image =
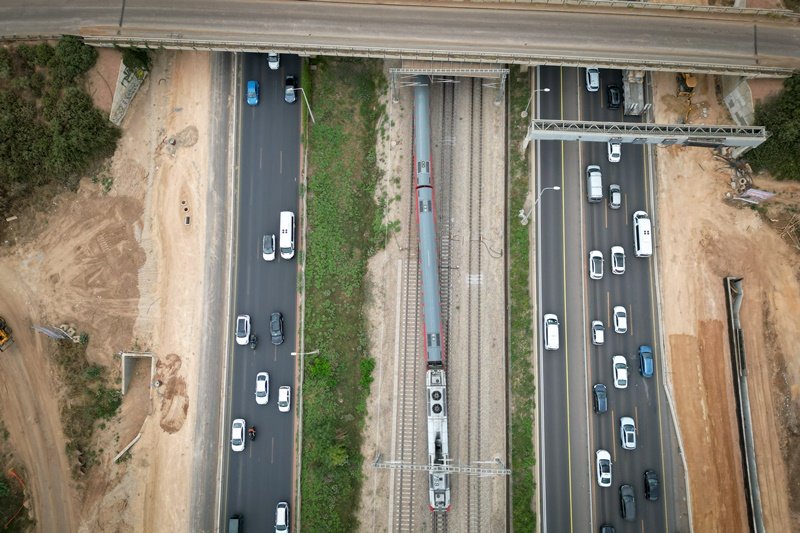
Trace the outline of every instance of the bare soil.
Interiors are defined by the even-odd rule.
[[[210,56],[205,53],[160,52],[156,55],[153,71],[128,112],[117,152],[101,172],[112,180],[108,188],[85,177],[76,193],[59,193],[45,210],[19,212],[19,219],[6,225],[7,239],[0,251],[0,311],[14,329],[16,344],[0,358],[0,401],[4,405],[3,420],[9,432],[9,442],[27,471],[32,511],[39,531],[157,531],[181,529],[188,521],[188,501],[191,476],[191,396],[196,394],[196,370],[191,360],[203,338],[195,332],[196,313],[201,307],[202,261],[186,261],[190,257],[202,257],[204,177],[208,158]],[[74,480],[69,476],[77,458],[67,456],[59,415],[59,384],[48,356],[51,341],[32,330],[32,325],[56,325],[68,323],[89,334],[88,358],[119,375],[119,358],[113,355],[122,350],[153,350],[163,387],[152,393],[149,363],[136,365],[132,386],[117,417],[96,430],[96,447],[99,462],[85,477]],[[97,65],[86,84],[98,107],[108,111],[121,60],[117,51],[101,49]],[[114,465],[112,458],[141,432],[143,437],[131,450],[131,459]],[[176,135],[180,142],[168,152],[162,141],[168,135]],[[192,210],[192,225],[183,225],[184,206]]]
[[[674,398],[689,480],[694,531],[743,531],[748,529],[733,387],[723,277],[731,275],[744,277],[744,300],[742,311],[750,399],[761,493],[767,531],[797,531],[800,527],[798,506],[791,507],[800,495],[797,478],[800,461],[797,411],[800,406],[800,363],[795,348],[800,340],[800,291],[797,249],[779,235],[784,226],[769,220],[786,221],[785,213],[800,208],[800,186],[756,178],[755,187],[780,193],[762,209],[765,214],[731,201],[730,172],[708,149],[671,146],[657,149],[658,175],[658,200],[657,227],[666,354],[667,380]],[[689,123],[732,124],[715,94],[713,77],[700,75]],[[674,75],[665,73],[653,75],[657,123],[674,123],[685,109],[676,104]]]

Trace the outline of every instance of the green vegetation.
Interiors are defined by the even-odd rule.
[[[78,38],[69,36],[61,39],[54,48],[44,42],[35,46],[19,45],[14,48],[0,48],[0,211],[6,212],[32,196],[36,187],[53,185],[75,189],[79,176],[99,161],[113,154],[120,132],[94,107],[91,99],[82,86],[82,76],[96,63],[97,51]]]
[[[96,453],[91,447],[93,432],[97,421],[110,419],[117,413],[122,401],[121,391],[107,387],[107,372],[105,367],[89,363],[86,358],[87,344],[77,343],[67,340],[59,340],[53,357],[58,367],[61,380],[64,385],[64,400],[61,406],[61,417],[65,435],[68,441],[66,450],[69,457],[81,456],[86,469],[93,464]],[[77,474],[79,466],[76,462],[73,474]]]
[[[511,414],[512,500],[513,529],[517,531],[534,531],[536,527],[536,517],[533,511],[535,458],[533,444],[533,421],[535,402],[535,380],[531,369],[532,343],[532,312],[530,296],[529,261],[529,232],[533,225],[524,226],[520,224],[517,214],[523,207],[529,188],[529,163],[524,154],[520,152],[520,146],[527,132],[527,120],[520,117],[531,95],[528,74],[521,73],[519,67],[513,66],[510,74],[508,90],[510,103],[509,162],[510,172],[509,237],[510,259],[509,283],[510,291],[510,369],[512,410]]]
[[[10,474],[10,469],[5,468],[2,476],[0,476],[0,523],[3,527],[3,531],[12,533],[33,531],[35,523],[30,518],[27,510],[23,506],[25,499],[24,491],[20,480]],[[16,475],[21,474],[15,471]]]
[[[153,64],[147,49],[124,47],[115,47],[122,52],[122,59],[125,66],[133,71],[137,72],[137,75],[141,78],[144,72],[149,72]]]
[[[793,76],[784,80],[784,89],[778,96],[761,105],[757,106],[755,112],[755,123],[766,127],[771,134],[770,138],[760,146],[747,153],[746,157],[756,171],[766,170],[777,179],[787,179],[800,180],[800,72],[795,72]]]
[[[377,208],[374,196],[380,172],[376,164],[376,141],[379,121],[385,109],[377,100],[387,86],[379,62],[371,60],[321,60],[311,74],[311,103],[316,121],[309,134],[308,225],[306,276],[305,346],[320,353],[305,357],[302,468],[302,530],[335,532],[356,530],[355,504],[358,500],[362,477],[361,434],[374,361],[369,355],[364,312],[366,295],[364,283],[368,258],[384,240],[375,233],[375,215]]]

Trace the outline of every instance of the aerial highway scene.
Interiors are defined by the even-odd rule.
[[[794,531],[800,529],[800,423],[798,250],[800,245],[800,6],[795,0],[689,1],[377,1],[301,0],[207,1],[7,0],[0,5],[0,325],[0,520],[8,531],[367,532],[627,532]]]

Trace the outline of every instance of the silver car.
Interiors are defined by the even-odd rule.
[[[612,271],[612,274],[621,275],[625,273],[625,254],[623,246],[613,246],[611,249]]]
[[[625,307],[621,306],[615,306],[613,309],[613,319],[615,332],[619,334],[623,334],[627,333],[628,328],[627,313]]]
[[[620,209],[622,204],[622,200],[621,189],[619,185],[615,184],[611,184],[609,187],[609,208],[614,209]]]
[[[603,263],[604,261],[602,251],[594,250],[589,252],[589,262],[590,278],[594,280],[599,280],[603,278]]]
[[[262,256],[265,261],[274,261],[276,252],[275,243],[275,235],[273,234],[263,235],[262,244]]]
[[[595,67],[586,69],[586,87],[587,91],[591,92],[595,92],[599,91],[600,85],[599,69]]]
[[[602,321],[598,320],[593,320],[591,323],[591,327],[592,345],[600,345],[604,344],[604,326]]]
[[[636,450],[636,431],[634,419],[630,417],[620,417],[620,440],[622,448],[628,450]]]

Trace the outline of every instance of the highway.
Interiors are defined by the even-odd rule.
[[[280,210],[297,211],[298,196],[300,121],[300,101],[287,105],[283,100],[283,82],[286,75],[300,76],[300,60],[295,56],[282,56],[280,70],[269,71],[266,64],[266,55],[247,54],[242,57],[241,101],[238,139],[239,153],[238,208],[235,238],[234,314],[250,314],[252,330],[260,339],[256,350],[231,342],[233,354],[227,390],[230,418],[225,421],[227,465],[223,499],[223,519],[239,513],[249,530],[271,530],[274,526],[275,506],[280,501],[293,502],[295,406],[295,358],[291,354],[296,345],[297,259],[266,262],[262,257],[262,235],[275,232],[277,241]],[[258,430],[255,441],[247,441],[245,451],[232,453],[230,443],[231,420],[242,417]],[[270,342],[269,316],[274,310],[283,313],[285,342],[276,347]],[[256,372],[269,371],[270,381],[268,405],[257,405],[254,397]],[[279,413],[277,405],[278,386],[292,385],[292,407],[289,413]],[[260,104],[249,107],[244,101],[244,87],[251,78],[260,82]]]
[[[685,493],[678,451],[672,444],[674,430],[664,394],[655,305],[654,258],[634,257],[631,215],[636,210],[647,210],[657,227],[658,219],[650,200],[650,175],[643,146],[623,144],[621,163],[608,163],[605,144],[548,141],[537,143],[537,194],[545,187],[561,186],[561,191],[544,190],[539,204],[537,242],[539,321],[544,313],[557,313],[561,323],[561,345],[558,351],[545,351],[539,343],[541,436],[542,520],[545,531],[597,531],[601,524],[612,524],[618,531],[674,531],[684,524],[675,504]],[[541,67],[537,87],[551,89],[550,93],[540,92],[539,116],[543,118],[609,121],[635,121],[636,117],[623,117],[622,111],[606,108],[606,85],[613,83],[621,86],[620,71],[601,70],[601,91],[592,94],[585,90],[584,69]],[[591,204],[586,199],[585,167],[589,164],[599,164],[603,172],[604,202]],[[634,523],[623,522],[619,510],[619,488],[623,483],[634,485],[638,513]],[[597,485],[595,452],[598,448],[610,451],[612,459],[613,485],[604,489]],[[637,431],[637,450],[623,450],[619,442],[619,419],[622,415],[635,418]],[[655,347],[656,375],[648,380],[639,375],[637,349],[642,343]],[[629,387],[619,390],[613,387],[611,356],[625,354],[629,368]],[[660,477],[662,494],[657,503],[644,500],[643,471],[653,468]],[[603,382],[608,388],[609,407],[607,413],[595,414],[592,409],[591,386]],[[601,250],[605,258],[603,279],[591,281],[588,274],[588,251]],[[627,307],[629,322],[627,334],[615,334],[610,311],[616,304]],[[611,275],[610,247],[622,244],[626,253],[626,272],[622,275]],[[588,324],[598,318],[606,325],[604,346],[591,345]],[[624,201],[619,211],[608,208],[608,187],[612,182],[621,185]]]
[[[166,3],[155,0],[129,0],[112,2],[107,0],[6,0],[0,8],[0,35],[57,35],[68,32],[83,35],[179,40],[190,46],[193,41],[257,45],[309,51],[313,48],[344,51],[345,55],[360,55],[371,49],[377,57],[393,49],[396,55],[447,58],[449,54],[472,53],[486,61],[499,61],[536,62],[536,58],[549,58],[562,64],[608,61],[631,63],[686,65],[726,65],[731,67],[800,68],[800,29],[793,21],[764,17],[758,18],[628,9],[558,8],[554,6],[501,4],[490,9],[470,5],[439,7],[317,2],[231,0],[221,3],[211,0],[174,0]]]

